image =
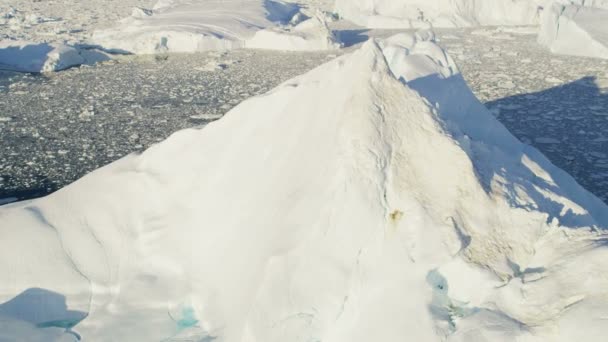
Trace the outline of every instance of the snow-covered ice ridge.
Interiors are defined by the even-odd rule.
[[[450,57],[432,41],[432,35],[399,35],[383,41],[369,41],[359,50],[286,82],[267,94],[243,102],[224,117],[200,130],[183,130],[141,154],[128,156],[43,199],[0,207],[0,302],[0,340],[30,335],[33,340],[109,340],[132,341],[198,339],[224,341],[556,341],[602,341],[608,331],[606,324],[608,280],[603,276],[607,255],[608,208],[533,148],[519,142],[474,98]]]
[[[147,54],[173,52],[195,52],[209,50],[222,50],[236,48],[257,48],[295,51],[336,49],[340,46],[321,13],[310,18],[301,13],[298,5],[275,0],[216,0],[200,1],[177,0],[173,1],[161,1],[151,10],[135,9],[131,17],[125,19],[115,28],[95,32],[92,42],[110,50],[141,54]]]

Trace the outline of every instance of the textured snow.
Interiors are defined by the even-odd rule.
[[[547,9],[543,15],[540,32],[538,39],[540,43],[546,46],[554,53],[566,54],[580,56],[585,56],[608,59],[608,2],[599,2],[589,4],[585,3],[586,6],[554,4]]]
[[[158,3],[153,11],[135,11],[131,17],[125,19],[115,28],[96,31],[92,38],[92,42],[109,50],[141,54],[176,52],[196,52],[208,50],[222,50],[247,47],[283,50],[321,50],[338,48],[339,44],[335,42],[335,38],[320,16],[316,20],[312,20],[293,26],[288,25],[292,18],[299,13],[298,5],[272,0],[238,0],[222,1],[218,0],[194,1],[178,0]]]
[[[425,35],[399,35],[383,41],[366,43],[362,48],[285,83],[267,94],[245,101],[221,119],[201,129],[183,130],[139,155],[132,155],[96,171],[47,198],[0,207],[0,302],[23,298],[18,313],[9,306],[2,313],[25,323],[32,311],[45,321],[75,323],[86,314],[86,318],[73,328],[86,340],[154,340],[187,338],[226,341],[473,341],[569,341],[581,335],[577,328],[584,325],[586,341],[601,341],[607,332],[603,319],[607,313],[605,267],[608,208],[533,148],[519,142],[481,105],[467,87],[451,58]],[[34,288],[44,289],[55,305],[40,306],[41,300],[28,300]]]
[[[335,11],[342,17],[365,27],[374,28],[404,28],[439,27],[460,27],[494,25],[537,25],[544,0],[486,0],[482,1],[466,0],[336,0]]]

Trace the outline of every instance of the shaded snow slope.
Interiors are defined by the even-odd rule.
[[[90,64],[110,59],[105,54],[97,51],[80,50],[73,47],[62,44],[54,43],[37,43],[21,41],[5,40],[0,42],[0,69],[11,70],[23,72],[50,72],[57,71],[84,64]]]
[[[28,72],[44,72],[61,70],[76,65],[84,63],[84,59],[76,49],[64,45],[39,44],[27,42],[11,41],[0,41],[0,68]]]
[[[238,0],[222,1],[218,0],[194,1],[160,1],[153,10],[135,10],[131,17],[125,19],[115,28],[95,32],[92,38],[92,42],[110,50],[142,54],[173,52],[194,52],[208,50],[222,50],[234,48],[257,47],[284,50],[318,50],[339,48],[332,33],[323,22],[311,21],[290,27],[284,27],[299,11],[298,5],[272,0]],[[247,42],[253,38],[253,42]]]
[[[342,17],[362,26],[372,28],[416,28],[433,26],[434,27],[463,27],[485,25],[533,25],[538,23],[538,19],[542,6],[542,0],[486,0],[482,1],[468,0],[336,0],[335,11]]]
[[[565,5],[555,4],[546,10],[544,14],[538,39],[540,43],[546,46],[554,53],[602,58],[608,59],[608,3],[591,4],[599,7],[591,7],[571,5]]]
[[[89,314],[75,329],[86,340],[176,340],[185,338],[224,341],[513,341],[568,341],[584,335],[590,341],[601,341],[605,334],[607,280],[602,274],[607,259],[606,236],[602,229],[608,227],[608,208],[534,149],[518,142],[471,94],[451,59],[434,42],[402,34],[381,42],[367,42],[361,49],[289,81],[265,95],[249,99],[203,130],[183,130],[143,153],[124,158],[43,199],[0,208],[0,301],[31,295],[31,287],[65,296],[66,306],[39,306],[40,301],[22,299],[23,306],[2,313],[16,320],[24,320],[23,312],[38,312],[48,326],[77,324],[81,315],[66,315],[66,310]]]

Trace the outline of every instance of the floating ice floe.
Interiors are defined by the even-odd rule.
[[[106,55],[100,52],[83,50],[66,45],[57,43],[38,43],[9,40],[0,41],[0,69],[4,69],[22,72],[50,72],[57,71],[84,64],[91,64],[109,59]]]
[[[244,101],[219,120],[201,129],[183,130],[141,154],[127,156],[42,199],[0,207],[0,315],[29,325],[24,333],[39,334],[50,328],[48,341],[53,341],[57,327],[66,327],[87,341],[217,340],[230,342],[317,341],[352,342],[385,341],[603,341],[608,333],[608,279],[603,275],[608,262],[608,207],[530,146],[522,144],[505,129],[472,94],[451,58],[426,34],[402,34],[383,41],[371,41],[352,54],[345,55],[285,83],[266,94]]]
[[[468,0],[336,0],[335,11],[342,17],[362,26],[372,28],[409,28],[434,27],[459,27],[497,25],[537,25],[542,7],[543,0],[486,0],[482,1]]]
[[[196,52],[208,50],[221,50],[237,48],[258,48],[284,50],[322,50],[339,48],[339,44],[321,17],[290,25],[292,18],[301,16],[297,5],[276,0],[234,0],[224,1],[214,0],[193,2],[180,0],[178,1],[160,1],[152,11],[135,10],[132,16],[125,19],[115,28],[97,31],[93,35],[92,42],[109,50],[140,54],[148,54],[172,52]]]
[[[550,6],[544,11],[538,41],[549,48],[552,52],[561,54],[602,58],[608,58],[608,1],[599,1],[587,3],[583,2],[585,6],[579,5],[565,5],[560,3],[556,3]]]
[[[0,44],[0,68],[28,72],[43,72],[60,70],[85,62],[77,50],[63,45],[48,44],[42,43],[38,44],[34,43],[15,41],[2,41]]]

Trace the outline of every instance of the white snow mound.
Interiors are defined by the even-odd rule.
[[[501,25],[537,25],[544,0],[401,0],[336,0],[335,11],[342,17],[364,27],[384,29],[435,27],[459,27]]]
[[[332,341],[336,342],[411,341],[569,341],[584,336],[586,341],[603,341],[608,331],[608,279],[603,275],[608,261],[608,207],[532,148],[519,142],[474,98],[450,57],[432,41],[406,34],[366,43],[362,48],[285,83],[265,95],[249,99],[206,128],[181,131],[139,155],[132,155],[94,172],[46,198],[0,207],[0,301],[19,305],[0,304],[0,314],[44,328],[62,325],[74,328],[86,341],[216,340],[221,341]]]
[[[554,4],[543,13],[540,32],[538,37],[538,41],[549,48],[552,52],[561,54],[602,58],[608,58],[608,1],[606,2],[601,2],[590,4],[598,7],[593,7],[573,5]]]
[[[294,27],[287,25],[293,17],[300,12],[297,5],[275,0],[212,0],[191,2],[186,0],[174,0],[172,1],[161,1],[151,10],[135,10],[132,16],[125,19],[115,28],[97,31],[93,34],[92,43],[113,51],[140,54],[149,54],[173,52],[197,52],[209,50],[222,50],[246,47],[285,50],[316,50],[333,49],[339,47],[332,32],[324,24],[313,21],[305,25],[303,23]]]

